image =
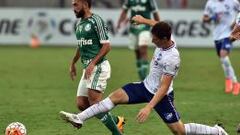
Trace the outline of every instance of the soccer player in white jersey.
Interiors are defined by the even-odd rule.
[[[139,15],[133,17],[134,21],[140,24],[147,24],[153,26],[151,31],[152,35],[152,41],[156,46],[156,47],[150,66],[150,71],[148,75],[143,82],[135,83],[129,83],[113,92],[109,97],[98,103],[93,105],[81,113],[77,114],[73,114],[61,111],[60,114],[63,119],[69,121],[78,128],[82,127],[83,122],[97,114],[109,111],[119,104],[126,104],[147,103],[147,105],[140,110],[137,116],[137,120],[141,123],[145,121],[148,117],[152,110],[154,109],[167,125],[170,129],[173,134],[178,135],[227,135],[223,128],[217,125],[213,127],[208,126],[194,123],[183,124],[180,118],[179,114],[176,110],[174,103],[173,80],[177,74],[180,64],[180,58],[179,53],[176,47],[176,43],[171,40],[171,27],[168,23],[162,22],[158,22],[153,20],[147,19]]]
[[[225,93],[229,93],[233,92],[233,94],[238,93],[240,87],[235,74],[229,58],[229,55],[232,48],[232,44],[229,38],[232,28],[234,25],[234,21],[238,11],[240,10],[240,5],[238,1],[236,0],[208,0],[205,7],[203,19],[203,22],[209,23],[210,22],[214,22],[215,26],[213,33],[213,36],[218,57],[219,57],[224,71],[225,77]]]

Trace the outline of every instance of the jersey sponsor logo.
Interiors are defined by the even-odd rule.
[[[145,7],[138,5],[137,6],[133,6],[131,9],[136,12],[141,11],[146,11],[146,7]]]
[[[93,44],[92,39],[87,39],[89,40],[82,38],[79,40],[78,41],[78,45],[82,46],[83,45],[92,45]]]

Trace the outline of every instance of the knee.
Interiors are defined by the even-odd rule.
[[[172,130],[172,133],[175,135],[186,135],[185,131],[183,130],[179,129],[177,130]]]
[[[90,105],[92,105],[99,102],[100,100],[101,102],[101,98],[97,97],[89,97],[89,99],[88,100]]]
[[[229,52],[228,52],[225,50],[221,50],[219,55],[220,55],[221,58],[223,58],[227,56],[228,56]]]
[[[178,127],[171,128],[172,133],[175,135],[186,135],[185,128],[183,124],[182,126],[178,126]]]
[[[111,100],[115,105],[123,103],[127,103],[128,99],[128,97],[126,93],[121,89],[119,89],[117,90],[111,94],[110,95],[109,97]]]

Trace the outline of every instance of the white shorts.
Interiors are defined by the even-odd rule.
[[[88,89],[93,89],[99,91],[103,93],[107,86],[107,81],[110,77],[111,73],[111,68],[108,60],[106,60],[102,62],[102,63],[95,66],[93,71],[89,79],[85,79],[84,74],[85,76],[85,68],[83,71],[81,79],[79,83],[77,92],[77,96],[84,96],[88,97]]]
[[[140,35],[137,35],[130,33],[129,38],[130,38],[130,42],[129,47],[131,49],[135,49],[139,47],[139,46],[148,45],[151,43],[151,33],[148,31],[143,31],[138,34]]]

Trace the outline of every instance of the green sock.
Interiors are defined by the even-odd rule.
[[[139,76],[140,80],[144,80],[145,78],[148,74],[148,72],[149,64],[147,60],[139,59],[141,60],[137,60],[137,63],[136,63]]]
[[[147,60],[142,60],[142,64],[141,68],[142,70],[142,74],[144,78],[148,75],[149,63]]]
[[[111,115],[114,122],[117,124],[119,121],[118,117],[114,115]]]
[[[140,80],[143,80],[144,78],[142,70],[141,66],[142,68],[142,60],[137,60],[136,64],[137,66],[137,70]]]
[[[118,120],[116,116],[112,117],[114,116],[109,113],[102,113],[95,116],[97,117],[97,118],[101,120],[101,121],[112,133],[112,135],[121,135],[121,134],[118,129],[116,124],[117,120]]]

